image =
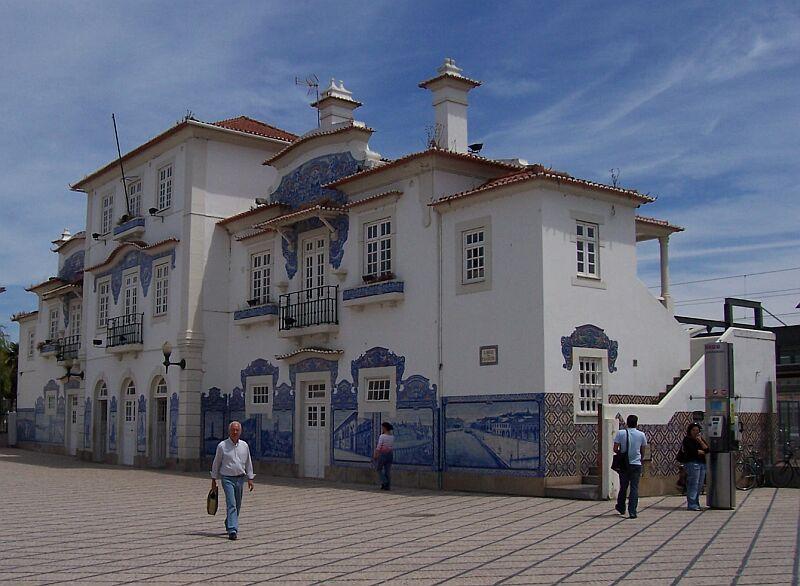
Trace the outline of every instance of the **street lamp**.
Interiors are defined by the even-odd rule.
[[[181,359],[180,361],[176,362],[171,362],[170,357],[172,353],[172,346],[167,340],[162,346],[162,350],[164,357],[163,365],[165,366],[165,371],[168,371],[169,366],[174,365],[179,366],[183,371],[186,367],[186,363],[185,359]]]
[[[83,380],[85,375],[85,371],[77,372],[72,372],[72,369],[75,364],[74,360],[70,358],[64,360],[64,366],[66,369],[66,374],[62,378],[68,381],[71,377],[75,377]]]

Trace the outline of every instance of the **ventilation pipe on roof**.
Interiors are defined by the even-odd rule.
[[[468,102],[467,97],[468,92],[482,83],[463,76],[460,69],[452,58],[446,58],[437,71],[438,75],[419,84],[420,88],[427,89],[432,92],[436,129],[434,134],[437,147],[461,153],[467,153],[468,146],[467,113]]]
[[[318,108],[320,116],[320,127],[323,129],[329,129],[336,125],[344,123],[352,123],[354,119],[353,111],[363,104],[352,98],[352,93],[344,87],[343,81],[339,81],[338,86],[335,79],[331,78],[329,87],[323,91],[318,101],[314,102],[311,106]]]

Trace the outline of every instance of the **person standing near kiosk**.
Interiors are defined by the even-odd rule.
[[[626,495],[628,501],[627,511],[631,519],[637,519],[639,483],[642,471],[643,450],[647,443],[646,435],[637,429],[638,419],[637,415],[629,415],[626,420],[626,429],[619,430],[615,436],[613,448],[614,452],[620,454],[627,453],[628,466],[619,470],[620,482],[620,487],[615,508],[622,516],[626,513]]]

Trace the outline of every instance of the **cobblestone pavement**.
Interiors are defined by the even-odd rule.
[[[254,493],[245,494],[239,541],[224,538],[224,501],[216,518],[205,514],[205,498],[209,484],[206,476],[83,464],[69,458],[0,448],[0,583],[54,584],[63,582],[118,584],[145,583],[189,583],[394,584],[610,584],[619,581],[655,584],[797,584],[800,571],[798,551],[800,490],[766,488],[740,494],[736,511],[687,512],[680,497],[642,498],[638,520],[623,519],[613,512],[612,503],[437,492],[400,489],[387,493],[367,487],[258,477]]]

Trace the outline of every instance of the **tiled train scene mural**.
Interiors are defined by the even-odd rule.
[[[474,396],[468,397],[447,397],[443,399],[444,424],[445,468],[450,469],[457,468],[476,469],[517,470],[527,471],[537,475],[544,475],[544,465],[541,430],[544,393],[532,394]]]
[[[44,386],[42,395],[36,399],[35,407],[31,409],[18,409],[17,416],[17,435],[19,441],[58,445],[63,445],[65,440],[66,394],[55,380],[51,380]]]

